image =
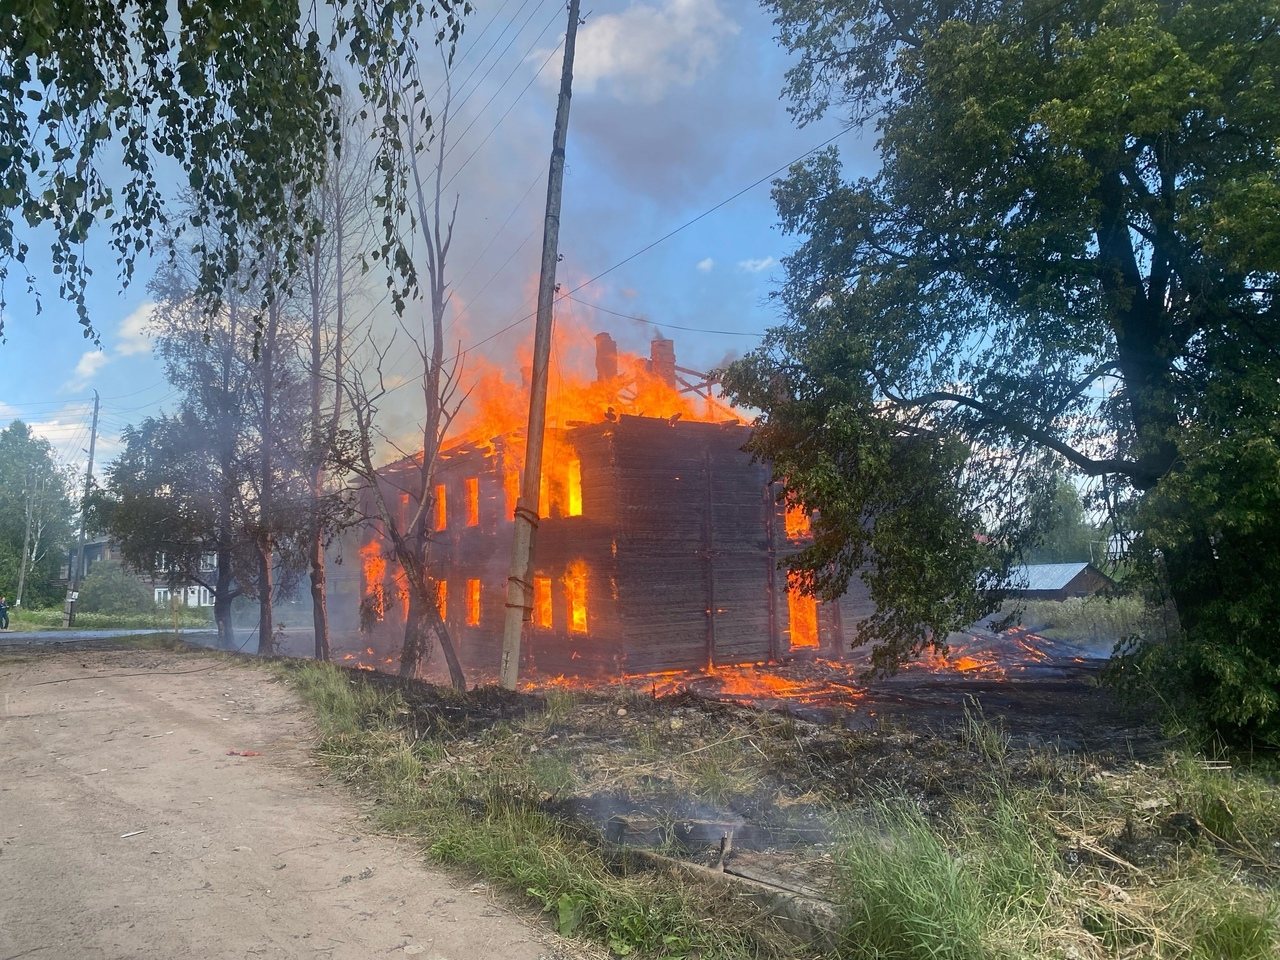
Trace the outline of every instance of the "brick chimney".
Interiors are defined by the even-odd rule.
[[[618,376],[617,344],[610,334],[602,332],[597,334],[595,338],[596,350],[596,382],[608,381]]]
[[[673,339],[655,338],[651,343],[650,369],[657,376],[672,386],[677,386],[676,373],[676,364]]]

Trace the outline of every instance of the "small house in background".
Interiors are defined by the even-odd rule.
[[[1042,600],[1064,600],[1091,596],[1116,585],[1112,579],[1088,562],[1028,564],[1011,568],[1009,576],[1009,597]]]

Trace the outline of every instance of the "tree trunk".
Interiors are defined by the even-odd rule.
[[[15,597],[15,606],[21,606],[31,547],[31,535],[34,507],[34,499],[33,492],[30,488],[30,470],[28,476],[28,485],[25,515],[25,530],[17,589]]]
[[[317,523],[313,536],[311,547],[311,567],[310,582],[313,607],[314,647],[315,659],[328,662],[331,658],[331,652],[328,613],[327,608],[327,589],[325,563],[325,551],[323,539],[323,532]]]
[[[259,596],[259,631],[258,654],[264,657],[276,654],[273,618],[273,518],[275,500],[274,451],[274,439],[275,359],[280,308],[278,303],[272,302],[268,307],[268,319],[263,341],[262,358],[262,395],[260,436],[261,446],[261,463],[258,514]]]
[[[229,551],[220,550],[217,557],[216,584],[214,595],[214,617],[217,630],[217,642],[219,649],[231,651],[236,649],[231,609],[234,596],[231,580]]]
[[[419,595],[419,591],[411,586],[409,590],[410,595],[399,666],[399,675],[404,678],[411,678],[416,676],[421,665],[425,662],[429,649],[429,628]]]
[[[273,588],[273,552],[269,540],[264,540],[258,547],[259,564],[258,579],[259,598],[258,655],[263,656],[271,656],[276,654],[274,633],[272,596]]]
[[[449,671],[452,686],[459,691],[466,691],[466,679],[446,624],[439,615],[433,600],[428,607],[428,619],[439,639],[441,647]]]
[[[414,677],[430,649],[430,634],[434,631],[440,642],[440,647],[446,662],[453,688],[460,691],[466,691],[466,679],[446,625],[439,616],[425,565],[406,549],[408,545],[402,537],[396,537],[393,543],[397,559],[404,571],[409,593],[409,606],[401,655],[399,674],[403,677]]]

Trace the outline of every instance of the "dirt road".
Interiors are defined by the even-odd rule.
[[[367,831],[352,798],[310,759],[311,722],[286,687],[259,670],[169,652],[83,650],[0,652],[0,960],[96,960],[100,958],[316,958],[338,960],[417,955],[426,960],[537,960],[565,955],[543,930],[492,901],[486,888],[432,869],[411,849]],[[230,750],[257,752],[260,756],[230,756]]]

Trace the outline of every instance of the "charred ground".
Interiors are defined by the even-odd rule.
[[[541,901],[565,933],[585,934],[624,955],[630,950],[670,956],[874,956],[880,934],[896,942],[920,927],[905,916],[892,931],[876,933],[886,909],[867,888],[866,871],[906,859],[896,883],[964,864],[964,930],[949,915],[929,920],[947,946],[939,956],[1022,956],[1271,957],[1280,870],[1280,794],[1272,778],[1188,753],[1162,737],[1149,716],[1118,703],[1097,682],[1099,664],[1067,659],[1008,678],[916,671],[849,690],[846,704],[711,698],[701,682],[659,697],[655,685],[513,693],[486,687],[464,694],[355,671],[287,670],[305,692],[335,683],[356,692],[358,721],[323,748],[336,768],[376,798],[386,825],[421,837],[434,855],[478,869]],[[1004,906],[982,878],[1003,876],[1001,863],[1025,858],[1025,882]],[[619,931],[619,909],[603,891],[621,883],[643,924]],[[674,889],[685,906],[659,933],[649,925]],[[786,680],[811,682],[825,668],[813,663],[793,666]],[[920,904],[926,913],[948,898],[922,888]],[[911,891],[895,890],[892,909],[910,908]],[[1211,947],[1225,936],[1238,936],[1235,946]]]

